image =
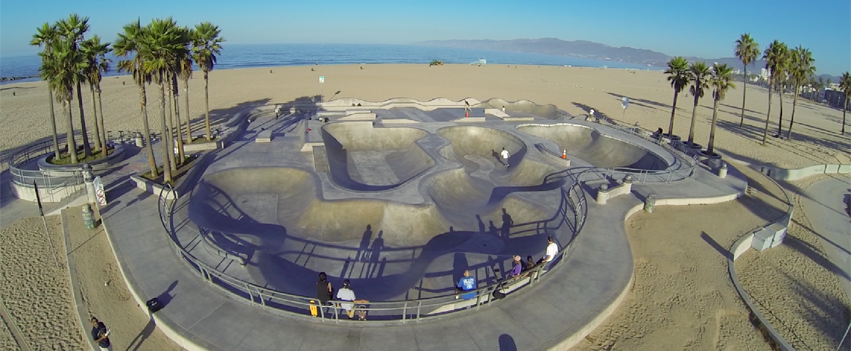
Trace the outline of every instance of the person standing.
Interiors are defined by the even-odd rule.
[[[508,151],[503,147],[501,152],[500,154],[503,160],[503,162],[506,168],[510,167],[509,166],[509,159],[510,155]]]
[[[456,286],[457,289],[465,292],[472,291],[476,289],[476,281],[474,277],[472,277],[469,270],[465,270],[463,274],[463,278],[460,279]],[[475,291],[470,293],[462,294],[461,297],[465,300],[473,299],[476,295]]]
[[[278,119],[279,115],[280,117],[281,107],[278,105],[277,104],[274,111],[275,113],[275,119]]]
[[[331,283],[327,280],[327,276],[325,272],[320,272],[318,281],[316,284],[317,294],[317,298],[320,302],[320,308],[327,312],[326,306],[328,301],[330,301],[333,295],[333,289]]]
[[[92,317],[91,320],[92,327],[91,332],[92,337],[94,341],[98,346],[101,351],[112,351],[111,343],[108,336],[110,331],[105,325],[105,324],[99,321],[96,317]]]
[[[546,249],[545,257],[542,259],[543,263],[547,265],[545,268],[547,269],[551,268],[551,263],[554,259],[558,253],[559,249],[552,236],[548,236],[547,241],[548,239],[548,245]]]
[[[345,301],[340,303],[340,305],[347,313],[348,319],[353,319],[355,314],[355,303],[369,303],[369,301],[361,299],[361,300],[356,299],[356,296],[354,292],[350,287],[350,282],[347,278],[343,283],[343,287],[339,289],[336,296],[338,300]]]

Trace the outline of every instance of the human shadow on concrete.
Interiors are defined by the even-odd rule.
[[[289,293],[309,296],[313,296],[312,281],[317,272],[310,260],[321,260],[328,264],[344,267],[343,273],[334,279],[349,278],[368,299],[387,301],[402,295],[412,299],[409,290],[424,278],[440,282],[443,276],[454,278],[453,268],[440,263],[437,259],[445,255],[455,253],[471,254],[470,258],[480,257],[469,267],[476,269],[485,268],[489,264],[482,262],[482,256],[496,254],[502,260],[508,260],[509,256],[504,249],[479,249],[478,243],[491,244],[500,238],[476,238],[480,233],[456,230],[435,235],[423,246],[393,248],[385,246],[381,240],[381,231],[371,244],[367,261],[358,265],[352,257],[356,257],[364,245],[356,247],[324,243],[291,235],[284,226],[260,223],[241,211],[238,205],[224,193],[228,200],[218,204],[203,203],[201,199],[190,202],[190,212],[194,212],[194,217],[202,216],[206,224],[214,224],[215,229],[210,231],[222,234],[211,243],[233,254],[248,258],[247,263],[254,279],[262,282],[264,286]],[[556,234],[562,220],[556,220],[560,223],[549,227],[544,223],[536,235],[507,239],[503,243],[494,247],[504,247],[523,254],[537,254],[543,247],[541,236]],[[423,288],[412,298],[418,298],[451,294],[454,290],[454,284],[446,282],[440,287]],[[367,275],[351,275],[357,270],[366,271]],[[393,274],[382,273],[392,268]],[[370,266],[364,270],[362,264]]]
[[[513,337],[507,334],[501,334],[498,339],[499,351],[517,351],[518,349]]]

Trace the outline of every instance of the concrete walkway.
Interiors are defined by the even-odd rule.
[[[679,204],[713,202],[732,199],[744,192],[746,182],[732,166],[727,179],[721,179],[700,168],[694,179],[668,185],[636,186],[633,195],[620,196],[603,205],[596,204],[588,193],[588,217],[583,230],[575,240],[574,249],[565,261],[546,275],[540,284],[511,294],[508,298],[484,305],[480,310],[450,314],[441,318],[403,324],[394,323],[322,322],[309,316],[306,309],[303,315],[281,313],[252,303],[205,281],[176,255],[170,238],[160,224],[157,197],[137,189],[129,180],[121,182],[109,188],[110,205],[102,211],[107,232],[131,292],[140,303],[156,296],[166,303],[166,307],[155,315],[158,326],[181,345],[190,349],[223,350],[447,350],[523,350],[564,349],[576,343],[614,311],[630,287],[633,275],[633,260],[623,221],[630,214],[639,209],[645,196],[652,191],[660,200],[677,198]],[[237,150],[250,154],[253,142],[250,129],[244,139],[217,153],[230,154]],[[214,167],[239,167],[248,159],[241,156]],[[303,156],[277,152],[271,161]]]
[[[805,190],[805,196],[801,197],[804,212],[817,235],[821,241],[829,259],[834,267],[826,267],[838,275],[842,285],[846,292],[847,296],[851,297],[851,215],[848,211],[848,203],[851,199],[851,178],[838,176],[814,183]]]

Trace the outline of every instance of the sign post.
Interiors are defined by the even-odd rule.
[[[94,178],[93,182],[95,189],[95,193],[97,201],[98,207],[102,207],[107,205],[107,200],[105,194],[104,186],[100,177],[100,176]]]
[[[622,120],[625,116],[625,112],[629,105],[629,98],[624,96],[623,98],[622,96],[622,107],[623,109]]]

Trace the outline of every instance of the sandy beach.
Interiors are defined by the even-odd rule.
[[[728,275],[726,257],[710,243],[726,249],[742,235],[776,218],[784,209],[779,188],[753,170],[742,169],[758,192],[728,203],[704,206],[658,207],[652,214],[638,213],[625,223],[635,259],[635,284],[621,307],[575,349],[581,350],[766,350],[771,349],[749,320],[749,312],[737,294]],[[351,97],[375,102],[401,96],[426,101],[440,96],[455,100],[471,97],[482,101],[496,97],[511,101],[525,99],[541,104],[553,104],[573,115],[583,115],[593,108],[599,114],[624,124],[667,129],[673,93],[662,72],[587,68],[490,65],[483,67],[456,65],[432,67],[424,65],[357,65],[261,68],[213,71],[210,76],[210,114],[215,124],[246,108],[291,101],[321,94],[325,100]],[[0,246],[0,270],[4,283],[0,285],[3,302],[35,349],[82,349],[83,344],[72,303],[66,266],[56,270],[44,239],[39,218],[24,218],[2,229],[2,242],[17,244]],[[742,88],[729,92],[719,108],[716,149],[744,161],[793,168],[826,163],[851,163],[851,134],[839,135],[842,111],[798,98],[793,140],[774,139],[780,102],[775,94],[767,147],[760,144],[768,98],[766,90],[749,86],[744,128],[738,128]],[[126,289],[102,230],[71,229],[71,240],[81,288],[89,311],[115,329],[115,349],[170,350],[180,349],[153,327]],[[821,316],[847,322],[848,298],[842,294],[835,277],[797,250],[782,247],[761,253],[749,252],[737,265],[746,288],[767,306],[786,302],[772,298],[781,290],[786,298],[801,300],[799,284],[807,283],[807,292],[817,292],[834,302]],[[34,141],[50,140],[45,82],[2,85],[0,96],[0,154]],[[102,86],[106,130],[141,130],[138,89],[128,76],[106,78]],[[817,339],[834,338],[834,331],[825,332],[798,308],[778,317],[810,346],[819,349]],[[198,72],[190,82],[190,114],[195,132],[200,132],[204,104],[203,77]],[[713,105],[709,94],[699,102],[695,141],[703,145],[707,142]],[[687,138],[692,108],[692,98],[680,95],[674,133]],[[798,210],[789,235],[819,250],[820,243],[807,229],[807,221]],[[158,130],[160,110],[157,85],[147,86],[149,119],[153,130]],[[0,328],[0,349],[16,350],[8,328]],[[51,216],[48,223],[54,230],[54,244],[62,253],[59,219]],[[90,97],[84,87],[84,104],[89,128],[93,128]],[[792,96],[784,96],[784,123],[788,123],[792,108]],[[58,129],[64,133],[66,118],[56,103]],[[80,226],[79,208],[68,210],[70,223]],[[790,184],[800,190],[819,178],[814,177]],[[621,96],[628,96],[633,102],[625,112],[621,109]],[[778,270],[794,278],[779,280],[772,278]],[[78,111],[74,111],[75,127],[79,128]],[[326,77],[323,86],[318,83],[319,75]],[[39,296],[36,305],[29,296]],[[186,112],[181,98],[181,113]]]
[[[457,100],[470,97],[482,101],[495,97],[511,101],[525,99],[541,104],[553,104],[573,115],[585,114],[593,108],[599,116],[608,117],[631,125],[635,123],[652,130],[661,127],[667,130],[673,93],[662,72],[570,67],[489,65],[484,67],[453,65],[430,67],[422,65],[355,65],[258,68],[213,71],[210,75],[210,119],[221,120],[242,109],[266,104],[285,103],[322,94],[324,100],[350,97],[379,102],[396,96],[425,100],[441,97]],[[790,141],[769,138],[768,146],[760,146],[768,97],[765,89],[749,86],[744,128],[738,128],[742,89],[730,91],[720,105],[716,147],[720,151],[743,160],[792,168],[825,163],[851,163],[851,134],[840,136],[841,111],[800,99],[796,110],[795,139]],[[0,89],[0,122],[4,127],[0,135],[0,150],[7,150],[35,140],[49,140],[49,130],[46,84],[42,82],[6,84]],[[139,91],[129,76],[107,77],[101,85],[106,130],[142,130],[139,114]],[[707,144],[713,103],[708,92],[697,109],[695,141],[700,144]],[[204,107],[202,74],[196,73],[189,83],[190,114],[197,127]],[[679,98],[674,133],[687,138],[693,100],[684,93]],[[148,85],[148,116],[153,129],[159,129],[159,108],[158,85]],[[776,133],[779,98],[774,96],[769,135]],[[93,125],[88,90],[84,89],[84,105],[89,128]],[[787,95],[784,99],[784,123],[788,123],[792,107],[792,97]],[[625,113],[621,107],[621,96],[628,96],[632,102]],[[58,119],[58,128],[64,132],[67,118]],[[57,115],[62,116],[61,104],[56,104]],[[318,76],[325,76],[325,84],[319,84]],[[74,111],[76,125],[79,129],[78,112]],[[186,109],[181,102],[181,114]]]
[[[767,190],[726,203],[714,205],[666,206],[656,208],[652,214],[639,212],[627,221],[626,226],[635,262],[635,282],[627,298],[611,317],[582,341],[575,349],[585,351],[620,350],[770,350],[749,320],[749,312],[739,297],[727,273],[727,260],[725,254],[714,247],[728,248],[743,234],[783,214],[786,205],[777,199],[779,188],[753,170],[743,169],[751,184]],[[758,284],[769,284],[767,280],[757,278]]]

